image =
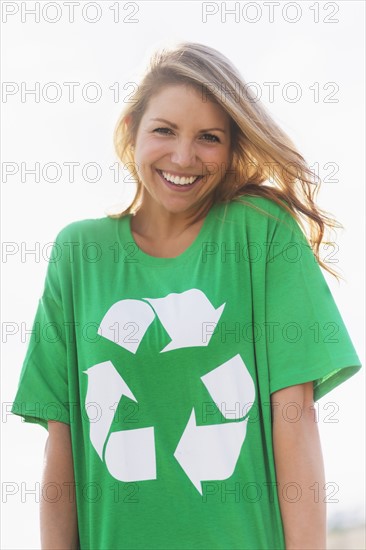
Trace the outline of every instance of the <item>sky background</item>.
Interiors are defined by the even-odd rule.
[[[105,216],[107,209],[128,206],[133,189],[122,177],[114,181],[117,158],[113,149],[112,134],[120,112],[137,82],[150,56],[156,49],[181,41],[201,42],[217,49],[231,59],[248,83],[252,83],[276,121],[288,133],[311,166],[318,166],[323,182],[317,203],[343,224],[344,229],[336,234],[336,266],[346,280],[339,283],[324,271],[325,277],[342,315],[360,359],[364,364],[364,187],[365,183],[364,160],[364,14],[364,1],[320,2],[107,2],[80,2],[72,15],[63,2],[39,2],[39,21],[28,10],[34,10],[36,2],[2,2],[2,239],[3,243],[2,332],[2,549],[39,548],[39,508],[36,495],[27,491],[36,489],[41,479],[46,430],[37,425],[23,424],[20,418],[6,413],[15,394],[29,339],[24,330],[31,328],[47,269],[47,243],[53,242],[60,229],[72,221]],[[364,513],[364,443],[365,423],[363,370],[317,402],[327,484],[329,525],[360,522]],[[77,162],[73,181],[69,176],[66,162]],[[39,182],[28,170],[35,167],[37,162],[40,168]],[[75,82],[75,99],[70,98],[68,83]],[[51,162],[59,165],[58,182],[55,170],[45,166]],[[39,88],[39,97],[24,92]],[[28,249],[36,249],[36,254],[24,254]],[[99,174],[95,169],[87,163],[97,163]],[[238,5],[236,13],[227,13]]]

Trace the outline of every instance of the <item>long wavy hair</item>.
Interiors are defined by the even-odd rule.
[[[254,208],[254,204],[243,202],[243,195],[265,197],[274,201],[287,210],[299,224],[308,241],[319,264],[338,279],[340,275],[320,259],[319,248],[322,243],[331,244],[324,240],[325,229],[344,227],[314,203],[322,181],[316,177],[289,137],[273,120],[263,104],[257,99],[235,67],[224,55],[212,48],[199,43],[184,42],[171,49],[164,48],[152,55],[147,71],[119,118],[114,130],[113,141],[117,156],[136,183],[136,192],[130,205],[120,213],[108,215],[115,218],[135,213],[141,205],[143,189],[135,168],[133,147],[141,119],[145,112],[151,98],[168,85],[188,85],[200,93],[203,101],[213,101],[222,107],[230,117],[231,145],[231,164],[213,193],[211,204],[204,203],[205,196],[192,223],[204,217],[214,202],[227,203],[238,200]]]

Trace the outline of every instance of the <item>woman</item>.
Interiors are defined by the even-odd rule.
[[[55,331],[30,342],[12,412],[49,429],[42,488],[58,487],[57,500],[44,491],[41,507],[42,548],[197,549],[323,549],[326,545],[325,479],[314,402],[358,371],[361,364],[319,266],[331,271],[318,256],[325,227],[337,225],[315,206],[313,176],[297,149],[255,98],[229,60],[211,47],[186,42],[175,49],[155,54],[148,72],[116,125],[115,143],[118,156],[137,181],[136,195],[130,207],[118,215],[74,222],[58,233],[35,321]],[[314,253],[299,224],[308,221]]]

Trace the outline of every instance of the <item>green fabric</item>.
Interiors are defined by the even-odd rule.
[[[165,259],[142,253],[135,243],[130,228],[131,216],[76,221],[61,229],[56,240],[12,412],[46,427],[48,418],[71,424],[81,549],[182,549],[284,549],[284,538],[277,492],[271,429],[270,394],[287,386],[313,381],[315,401],[356,373],[362,367],[331,293],[301,229],[286,210],[266,198],[242,197],[243,202],[213,205],[195,241],[179,257]]]

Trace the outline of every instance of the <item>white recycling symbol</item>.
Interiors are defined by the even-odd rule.
[[[224,417],[228,419],[239,402],[240,411],[246,410],[246,415],[239,421],[201,426],[197,426],[194,406],[174,453],[175,458],[197,490],[202,495],[201,480],[225,480],[233,474],[246,435],[248,414],[255,398],[255,386],[242,358],[238,354],[201,377],[202,381],[215,403],[225,403]],[[154,426],[113,432],[108,436],[115,414],[113,404],[118,403],[124,395],[135,402],[139,402],[110,360],[91,366],[84,372],[88,377],[88,386],[85,403],[90,422],[90,439],[94,448],[112,476],[120,481],[127,482],[157,479],[154,431]],[[141,340],[155,317],[155,312],[171,339],[170,343],[159,353],[187,347],[209,345],[212,333],[203,342],[202,333],[203,323],[217,325],[226,303],[215,309],[204,293],[196,288],[180,293],[172,293],[162,298],[124,299],[111,306],[103,318],[97,332],[135,355]],[[116,340],[113,328],[116,321],[128,332],[132,322],[137,324],[142,334],[139,340],[129,339],[122,332]],[[93,422],[88,404],[98,403],[102,414],[97,422]]]

